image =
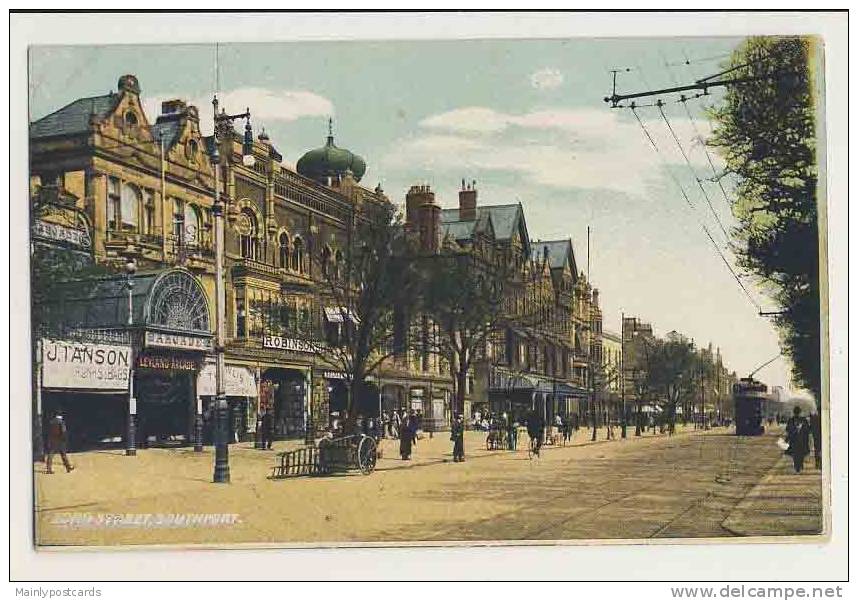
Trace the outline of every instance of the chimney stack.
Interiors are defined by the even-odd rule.
[[[477,219],[477,193],[475,180],[468,185],[463,178],[462,183],[462,188],[459,192],[459,221],[472,221]]]
[[[420,247],[422,251],[432,254],[437,254],[440,247],[440,218],[441,208],[433,202],[428,202],[419,208],[419,216]]]
[[[423,185],[415,185],[411,186],[406,196],[406,228],[417,231],[420,218],[420,208],[426,204],[434,204],[434,193],[428,184]]]

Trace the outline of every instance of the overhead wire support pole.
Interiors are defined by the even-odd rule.
[[[620,108],[619,103],[624,100],[654,96],[664,95],[674,93],[695,90],[702,91],[706,95],[710,88],[720,87],[773,79],[777,79],[784,75],[788,75],[788,73],[774,73],[770,75],[759,77],[743,77],[731,79],[711,81],[704,79],[688,85],[628,94],[617,94],[615,90],[611,96],[604,97],[604,101],[611,104],[612,108]]]

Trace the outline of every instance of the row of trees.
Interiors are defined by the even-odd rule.
[[[624,367],[627,377],[627,385],[634,389],[630,391],[637,400],[636,414],[639,418],[643,405],[657,407],[670,432],[674,431],[677,418],[677,408],[682,407],[682,420],[686,421],[689,415],[696,414],[701,417],[705,412],[704,402],[707,396],[713,404],[724,400],[720,396],[726,382],[720,382],[721,378],[726,376],[726,371],[709,349],[696,349],[693,342],[679,334],[672,332],[663,338],[643,334],[632,336],[624,345]]]

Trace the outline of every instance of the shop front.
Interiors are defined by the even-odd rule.
[[[348,405],[348,387],[345,373],[334,371],[324,371],[324,377],[326,390],[328,394],[328,426],[334,419],[342,416],[346,410]]]
[[[257,419],[263,408],[257,406],[261,403],[255,370],[246,366],[226,363],[224,367],[224,389],[228,404],[228,438],[229,442],[246,442],[254,439],[257,425]],[[207,361],[199,373],[197,381],[197,404],[203,419],[202,428],[204,441],[211,443],[214,439],[215,426],[216,366],[214,360]]]
[[[129,337],[108,343],[91,336],[89,340],[83,339],[41,339],[37,348],[37,381],[34,412],[39,435],[46,430],[48,422],[58,411],[64,415],[69,434],[69,449],[75,450],[122,443],[126,428],[126,407],[132,363],[132,350]]]
[[[307,424],[306,400],[307,392],[306,372],[298,369],[280,368],[268,368],[263,371],[261,376],[268,395],[268,409],[273,411],[274,421],[274,439],[284,439],[297,438],[305,436]]]
[[[200,368],[201,358],[200,354],[174,349],[147,347],[137,354],[135,363],[134,386],[136,397],[136,425],[138,446],[142,448],[179,444],[190,444],[193,440],[195,412],[195,379]]]
[[[65,390],[79,391],[82,402],[76,405],[68,399],[62,404],[70,406],[79,435],[71,432],[70,436],[89,441],[124,441],[128,455],[134,455],[138,444],[183,444],[193,441],[196,407],[196,381],[205,357],[213,351],[208,302],[199,280],[186,269],[175,268],[151,272],[66,282],[57,293],[57,305],[50,313],[54,319],[49,325],[52,331],[73,332],[76,338],[87,340],[110,337],[128,341],[122,351],[103,348],[88,343],[65,345],[77,382]],[[83,376],[92,380],[93,374],[117,374],[107,369],[110,356],[120,362],[124,375],[101,387],[81,387]],[[56,380],[49,376],[38,390],[56,391]],[[51,356],[60,348],[50,347]],[[55,397],[48,402],[61,402]],[[81,363],[84,356],[89,365]]]

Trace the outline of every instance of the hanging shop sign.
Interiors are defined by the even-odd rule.
[[[47,388],[105,390],[128,390],[132,351],[131,346],[100,344],[85,342],[42,339],[42,387]]]
[[[273,349],[304,353],[315,353],[319,349],[319,345],[310,341],[300,339],[286,338],[278,336],[269,336],[267,335],[263,337],[263,347]]]
[[[179,355],[163,353],[155,353],[147,352],[139,354],[135,365],[139,368],[144,369],[177,370],[178,371],[196,371],[199,367],[199,362],[191,357]]]
[[[226,395],[236,397],[256,397],[258,393],[256,380],[251,370],[246,367],[226,364],[224,368],[224,382]],[[216,364],[206,363],[200,372],[197,382],[197,395],[202,396],[214,396],[216,392]]]
[[[145,335],[145,346],[178,349],[184,350],[211,351],[213,348],[212,339],[207,337],[196,336],[184,334],[168,333],[153,331],[147,331]]]

